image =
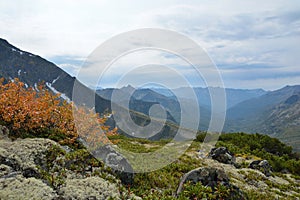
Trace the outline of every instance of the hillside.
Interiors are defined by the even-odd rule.
[[[299,150],[300,124],[300,116],[299,107],[300,101],[299,97],[300,93],[300,86],[286,86],[285,88],[270,92],[260,97],[248,100],[241,103],[232,108],[227,111],[227,119],[224,130],[230,132],[242,131],[252,133],[256,133],[256,132],[268,134],[278,138],[287,143],[292,145],[297,150]]]
[[[300,197],[300,179],[297,168],[300,163],[287,154],[280,157],[272,153],[261,153],[259,158],[255,150],[247,150],[249,139],[247,134],[243,135],[227,134],[233,138],[227,137],[222,138],[216,146],[227,146],[234,155],[235,164],[226,164],[211,158],[202,157],[199,150],[201,143],[201,137],[195,141],[183,155],[172,163],[158,170],[147,173],[137,173],[130,179],[122,179],[122,173],[113,170],[100,160],[95,159],[86,149],[79,149],[61,145],[49,139],[33,138],[22,139],[11,141],[8,137],[5,127],[0,126],[0,133],[0,199],[7,199],[89,199],[99,200],[106,199],[168,199],[173,200],[180,199],[222,199],[226,200],[233,199],[249,200],[260,199],[270,200],[277,199],[296,199]],[[129,139],[120,135],[109,138],[121,148],[137,153],[152,152],[166,145],[169,141],[153,141],[138,139]],[[268,155],[274,170],[270,175],[265,175],[263,170],[248,168],[253,161],[264,159]],[[281,173],[277,163],[279,159],[283,167],[288,167],[294,173]],[[185,182],[179,191],[180,183],[187,174],[196,182]],[[276,153],[289,153],[288,149],[283,144]],[[267,145],[277,145],[278,143],[265,136],[267,141],[272,141]],[[130,181],[130,186],[123,181]],[[192,171],[200,173],[191,175]],[[241,144],[246,148],[239,148]],[[258,141],[252,138],[254,143]],[[243,142],[234,143],[238,140]]]
[[[10,44],[5,40],[0,38],[0,75],[5,78],[9,79],[18,78],[29,86],[34,86],[43,81],[48,84],[49,87],[53,88],[57,91],[66,95],[66,97],[71,98],[72,93],[72,89],[75,79],[62,70],[54,64],[44,59],[37,55],[32,54],[28,52],[23,51],[16,47]]]
[[[54,64],[38,56],[22,50],[10,44],[5,39],[0,39],[0,77],[4,78],[8,81],[17,78],[24,83],[26,87],[36,87],[39,83],[44,82],[47,88],[54,93],[62,93],[61,97],[68,100],[71,100],[78,105],[85,105],[91,108],[95,106],[95,109],[97,113],[111,112],[111,101],[98,95],[94,91],[83,84],[74,77],[72,77]],[[134,100],[131,104],[136,108],[136,112],[131,112],[131,114],[135,120],[139,125],[147,124],[150,118],[148,116],[149,108],[157,102],[146,102],[139,100]],[[164,129],[157,134],[164,138],[174,136],[174,132],[170,132],[173,128],[166,124]],[[72,97],[74,86],[76,87],[77,91],[80,91],[80,95]],[[116,126],[113,117],[107,122],[112,126]],[[170,122],[174,122],[175,120],[169,112],[167,116]],[[120,107],[119,109],[125,113],[126,109]],[[154,137],[158,139],[158,136]]]

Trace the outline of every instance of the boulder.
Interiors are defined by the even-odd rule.
[[[105,145],[98,148],[92,152],[92,155],[98,159],[102,159],[105,163],[108,166],[112,168],[114,172],[122,182],[123,184],[128,185],[132,185],[133,183],[134,173],[133,169],[128,161],[110,145]]]
[[[0,140],[6,140],[10,141],[11,139],[7,136],[9,136],[9,131],[7,127],[0,125]]]
[[[105,172],[100,168],[94,175],[90,172],[80,174],[76,169],[72,170],[66,168],[67,162],[66,155],[57,155],[58,157],[52,162],[53,166],[47,163],[49,152],[53,152],[53,147],[63,148],[59,144],[49,139],[36,138],[34,139],[19,139],[14,141],[0,140],[0,199],[47,199],[51,200],[58,199],[121,199],[120,186],[114,176]],[[116,182],[106,180],[96,175],[99,174],[112,178],[109,180],[116,180]],[[118,160],[111,155],[107,157],[113,161]],[[91,166],[87,166],[89,171],[94,170]],[[64,170],[64,175],[58,173],[58,171]],[[47,176],[52,177],[52,179],[48,181]],[[133,200],[139,198],[132,195]],[[107,152],[108,154],[112,154],[114,152]],[[50,173],[47,175],[44,172]]]
[[[54,190],[54,189],[47,185],[43,180],[34,178],[25,178],[25,177],[21,175],[17,175],[14,177],[7,177],[5,178],[1,177],[0,180],[0,199],[5,199],[9,200],[18,199],[22,199],[27,200],[32,199],[51,200],[58,197],[58,196]]]
[[[120,197],[120,193],[117,184],[110,183],[110,182],[99,177],[86,177],[88,178],[80,179],[67,179],[65,184],[59,189],[58,194],[65,199],[93,199],[97,200],[104,199],[121,199]]]
[[[176,193],[177,196],[182,192],[184,184],[189,181],[190,182],[195,184],[200,181],[202,185],[205,186],[211,187],[213,190],[220,184],[230,189],[230,196],[234,199],[243,199],[243,196],[241,192],[238,187],[231,185],[230,182],[229,178],[225,172],[222,168],[214,167],[202,167],[192,170],[184,175],[181,179],[177,190]]]
[[[219,162],[226,164],[236,165],[236,160],[234,154],[229,151],[226,147],[219,147],[217,148],[213,148],[210,152],[208,156],[208,157],[218,161]]]
[[[272,167],[268,162],[267,160],[256,160],[252,162],[251,162],[248,167],[252,169],[260,170],[263,173],[268,177],[271,176],[272,168]]]

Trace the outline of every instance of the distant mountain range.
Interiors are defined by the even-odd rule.
[[[235,89],[227,88],[225,89],[226,95],[226,99],[227,109],[232,107],[241,102],[249,99],[258,97],[267,93],[265,90],[261,89]],[[216,92],[219,90],[223,90],[222,88],[212,87],[208,88],[196,87],[195,86],[194,91],[199,101],[199,105],[210,107],[211,105],[210,95],[210,91],[212,91]],[[158,88],[153,88],[151,89],[157,92],[168,97],[174,97],[174,93],[176,93],[179,97],[189,99],[189,98],[186,92],[186,88],[182,87],[181,88],[173,89],[172,91],[168,89]]]
[[[278,138],[294,147],[295,149],[300,150],[300,85],[295,86],[287,86],[278,90],[269,92],[257,98],[253,98],[242,102],[227,110],[227,118],[224,129],[225,132],[233,132],[242,131],[251,133],[255,133],[257,132],[267,134]]]
[[[92,106],[90,97],[95,97],[95,108],[97,112],[102,113],[106,111],[111,111],[111,104],[115,105],[118,102],[111,102],[111,96],[113,91],[118,93],[119,99],[116,101],[123,102],[132,91],[134,93],[130,98],[129,106],[131,117],[135,122],[143,126],[147,125],[150,121],[149,114],[149,108],[155,104],[159,104],[167,110],[167,122],[162,130],[157,134],[151,137],[150,139],[172,138],[177,129],[181,119],[181,112],[188,114],[195,108],[190,108],[186,110],[181,110],[178,99],[187,103],[191,101],[190,97],[186,94],[186,88],[179,88],[172,90],[161,88],[140,88],[136,89],[130,86],[125,87],[118,89],[97,89],[96,92],[82,84],[74,77],[72,77],[54,64],[36,55],[23,51],[7,42],[6,40],[0,39],[0,76],[8,79],[18,78],[25,83],[27,87],[34,87],[43,80],[50,91],[63,93],[62,97],[68,100],[72,100],[79,104],[84,103]],[[246,132],[253,133],[257,132],[267,134],[279,138],[283,141],[293,146],[296,150],[300,151],[300,86],[287,86],[283,88],[275,91],[265,91],[261,89],[248,90],[242,89],[226,89],[227,113],[224,132]],[[199,125],[199,130],[207,130],[209,124],[211,113],[211,103],[209,90],[219,90],[222,88],[204,88],[198,87],[193,89],[199,101],[198,106],[201,112],[201,119]],[[72,95],[74,83],[79,86],[82,94],[80,98],[76,99],[72,99]],[[115,126],[114,118],[109,119],[109,125]],[[125,108],[120,108],[122,113]],[[189,116],[192,121],[194,116]],[[160,121],[159,117],[155,120]],[[178,95],[176,98],[174,92]]]

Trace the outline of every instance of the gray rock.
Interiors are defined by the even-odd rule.
[[[120,193],[118,184],[107,181],[97,176],[88,177],[84,174],[79,173],[75,171],[64,169],[66,162],[64,155],[59,155],[53,162],[54,171],[50,171],[53,169],[47,167],[47,155],[54,145],[61,148],[61,146],[57,143],[48,139],[34,138],[36,139],[19,139],[14,141],[0,140],[0,199],[47,199],[51,200],[56,199],[99,199],[99,200],[112,198],[113,199],[120,199],[121,194]],[[55,178],[59,181],[57,186],[52,187],[51,183],[47,180],[43,179],[41,169],[46,170]],[[86,170],[90,171],[88,175],[91,176],[93,168],[88,165]],[[64,170],[65,176],[60,176],[56,171]],[[116,158],[108,156],[113,162]],[[112,179],[116,178],[111,175]]]
[[[64,198],[65,199],[94,199],[98,200],[107,199],[120,199],[120,193],[117,185],[103,179],[99,177],[87,177],[89,178],[81,179],[67,179],[66,183],[59,189],[58,194]]]
[[[21,175],[17,175],[16,177],[8,178],[0,178],[0,199],[10,200],[21,199],[27,200],[34,199],[49,200],[58,197],[58,196],[55,191],[41,180],[40,179],[32,178],[25,178],[25,177]]]
[[[230,196],[234,199],[244,199],[243,195],[239,189],[239,188],[230,184],[230,182],[229,178],[225,172],[222,168],[212,167],[202,167],[192,170],[184,175],[181,179],[177,190],[176,193],[177,196],[182,192],[184,188],[183,189],[184,183],[185,183],[189,181],[194,184],[201,181],[201,185],[211,187],[214,191],[214,188],[218,186],[218,184],[220,184],[227,187],[227,188],[231,190],[231,192]]]
[[[0,125],[0,140],[6,140],[10,141],[12,140],[8,137],[9,135],[9,131],[7,127]]]
[[[121,154],[114,150],[112,146],[110,145],[104,145],[93,151],[92,153],[96,158],[101,159],[105,162],[105,164],[113,169],[114,173],[116,173],[118,177],[122,182],[123,184],[128,185],[132,185],[134,176],[134,172],[133,169],[130,164]]]
[[[179,186],[177,190],[176,194],[178,194],[182,191],[183,187],[183,184],[189,181],[193,182],[194,183],[201,182],[204,186],[208,186],[213,187],[217,186],[218,182],[220,182],[226,185],[229,183],[229,179],[227,175],[225,174],[224,170],[217,168],[199,167],[201,168],[194,169],[187,173],[181,178]]]
[[[64,145],[60,147],[68,153],[73,151],[73,149],[68,146]]]
[[[263,173],[268,177],[271,176],[272,168],[272,167],[268,162],[267,160],[256,160],[254,161],[249,164],[249,168],[259,170]]]
[[[226,147],[219,147],[217,148],[213,148],[210,152],[208,156],[208,157],[218,161],[225,164],[229,164],[236,165],[236,160],[234,154],[229,151]]]

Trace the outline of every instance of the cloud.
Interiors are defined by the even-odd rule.
[[[299,73],[298,59],[300,50],[300,5],[295,1],[276,0],[254,1],[238,1],[230,0],[224,1],[194,0],[184,3],[178,0],[168,1],[126,1],[90,0],[84,1],[58,0],[48,1],[20,0],[17,5],[14,1],[0,0],[0,30],[1,36],[13,44],[23,49],[47,58],[52,61],[71,74],[75,75],[82,63],[93,50],[104,41],[119,33],[137,28],[151,27],[172,29],[186,35],[194,40],[202,46],[217,65],[222,73],[225,83],[232,85],[233,80],[241,86],[258,87],[271,87],[273,80],[277,81],[274,85],[297,83],[296,78]],[[175,66],[182,66],[177,56],[163,55],[146,55],[138,57],[130,57],[123,63],[119,63],[119,69],[115,71],[115,78],[122,72],[121,68],[135,65],[141,61],[148,63],[154,60],[163,64],[178,64]],[[89,76],[93,76],[92,69],[86,76],[84,81],[88,82]]]

